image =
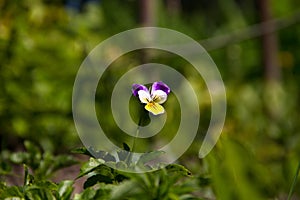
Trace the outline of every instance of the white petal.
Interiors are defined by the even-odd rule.
[[[150,92],[143,91],[145,90],[140,90],[139,92],[138,90],[138,95],[141,102],[143,103],[147,103],[151,101],[151,97],[149,93]]]
[[[152,97],[153,101],[160,104],[164,103],[167,99],[167,95],[164,91],[160,90],[157,90],[153,91],[151,95],[152,95]]]

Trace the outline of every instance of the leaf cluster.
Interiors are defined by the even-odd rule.
[[[90,157],[90,160],[82,165],[78,179],[84,176],[88,177],[84,184],[84,191],[80,194],[75,195],[75,199],[79,200],[80,199],[198,199],[193,194],[196,190],[197,184],[197,180],[192,176],[191,172],[182,165],[174,164],[166,165],[161,168],[151,168],[147,163],[154,160],[161,155],[161,152],[156,152],[146,153],[141,156],[137,162],[132,162],[130,158],[130,149],[127,144],[123,143],[124,150],[117,153],[117,158],[107,153],[101,152],[93,152],[92,154],[85,148],[76,149],[75,152],[90,155],[97,155],[103,158]],[[131,173],[126,170],[139,169],[151,169],[153,171],[142,173]],[[111,161],[105,161],[105,157],[109,157]]]

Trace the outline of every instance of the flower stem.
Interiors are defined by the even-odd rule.
[[[133,142],[132,147],[125,160],[125,162],[129,165],[132,161],[132,156],[135,151],[136,145],[136,140],[139,135],[140,128],[142,124],[145,112],[142,110],[140,112],[140,116],[138,124],[136,131],[135,137],[133,138]],[[145,108],[141,108],[143,109]]]
[[[141,115],[139,120],[138,125],[135,136],[133,140],[132,150],[130,151],[134,152],[135,149],[136,139],[139,135],[139,132],[142,121],[143,115]]]
[[[289,192],[288,199],[289,200],[291,200],[293,192],[295,188],[297,182],[298,174],[299,176],[300,166],[300,161],[299,161],[296,173],[291,187]]]

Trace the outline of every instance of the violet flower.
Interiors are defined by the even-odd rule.
[[[133,84],[132,87],[132,91],[133,95],[139,97],[140,101],[145,104],[145,109],[155,115],[163,114],[165,112],[164,108],[159,104],[163,104],[167,99],[167,97],[171,90],[170,89],[165,83],[161,82],[154,82],[149,92],[146,86],[138,84]]]

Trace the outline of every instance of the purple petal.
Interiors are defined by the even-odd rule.
[[[160,81],[161,82],[154,82],[152,86],[152,92],[157,90],[161,90],[163,91],[168,95],[170,92],[171,91],[169,87],[164,83]]]
[[[147,92],[149,92],[147,88],[148,87],[146,87],[143,85],[137,84],[133,84],[132,87],[132,92],[134,96],[138,96],[138,91],[143,90]]]

